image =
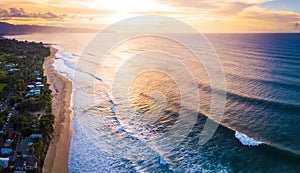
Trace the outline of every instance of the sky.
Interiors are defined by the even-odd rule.
[[[141,15],[159,15],[173,17],[187,23],[202,32],[211,32],[218,33],[222,32],[231,33],[256,32],[300,32],[300,0],[63,0],[0,0],[0,21],[15,24],[24,24],[72,27],[103,28],[123,19]]]

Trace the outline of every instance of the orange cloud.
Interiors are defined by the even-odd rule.
[[[254,7],[249,8],[245,9],[242,13],[239,14],[243,17],[250,18],[255,18],[261,20],[277,22],[295,22],[300,21],[300,14],[293,12],[285,11],[281,11],[267,10],[256,6]]]
[[[0,11],[0,16],[2,19],[8,19],[25,23],[30,22],[47,24],[52,25],[64,24],[73,26],[77,24],[98,25],[108,24],[127,17],[138,15],[163,15],[178,18],[200,29],[204,32],[277,32],[299,31],[295,24],[300,22],[300,14],[294,12],[269,10],[262,8],[259,5],[270,0],[191,0],[147,0],[149,8],[139,8],[142,3],[136,4],[137,0],[122,1],[122,3],[112,3],[112,1],[100,0],[75,0],[71,1],[51,0],[21,0],[18,2],[11,0],[1,0],[0,5],[2,8]],[[31,21],[24,20],[30,18],[35,19]],[[13,12],[8,9],[14,7]],[[125,7],[130,6],[130,8]]]
[[[21,8],[20,9],[12,7],[8,9],[8,10],[0,8],[0,19],[20,18],[34,18],[51,19],[62,19],[68,16],[66,14],[60,15],[54,14],[54,13],[49,11],[45,13],[30,13],[26,12],[23,8]]]

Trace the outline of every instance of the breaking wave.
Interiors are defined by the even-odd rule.
[[[235,136],[243,145],[250,146],[259,146],[259,145],[264,143],[260,141],[257,141],[254,139],[250,137],[249,137],[246,135],[237,131],[235,132]]]

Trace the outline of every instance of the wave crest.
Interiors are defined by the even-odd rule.
[[[263,142],[259,141],[254,140],[256,139],[251,138],[244,134],[237,131],[235,132],[235,136],[243,145],[250,146],[257,146],[261,144],[263,144]]]

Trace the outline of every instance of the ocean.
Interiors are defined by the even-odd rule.
[[[73,81],[73,103],[75,117],[73,121],[73,135],[69,154],[69,169],[70,173],[85,172],[91,173],[106,172],[263,172],[300,172],[300,34],[205,34],[220,59],[226,82],[226,89],[216,93],[226,93],[225,109],[222,117],[218,118],[211,115],[210,109],[214,91],[207,69],[216,67],[207,67],[193,57],[193,54],[179,44],[172,41],[155,36],[146,36],[129,40],[117,46],[106,54],[106,58],[104,62],[97,55],[108,43],[113,41],[114,35],[107,33],[106,41],[95,44],[89,44],[96,34],[58,33],[56,34],[36,34],[12,36],[17,39],[51,43],[59,50],[54,65],[56,69]],[[212,132],[205,143],[200,143],[205,126],[210,125]],[[178,34],[183,38],[188,40],[194,37],[190,34]],[[172,58],[161,51],[172,52],[177,56]],[[205,49],[200,45],[192,45],[196,48]],[[200,104],[199,109],[194,109],[193,105]],[[148,54],[141,53],[153,50]],[[191,76],[193,80],[186,79]],[[217,126],[212,123],[217,121]]]

